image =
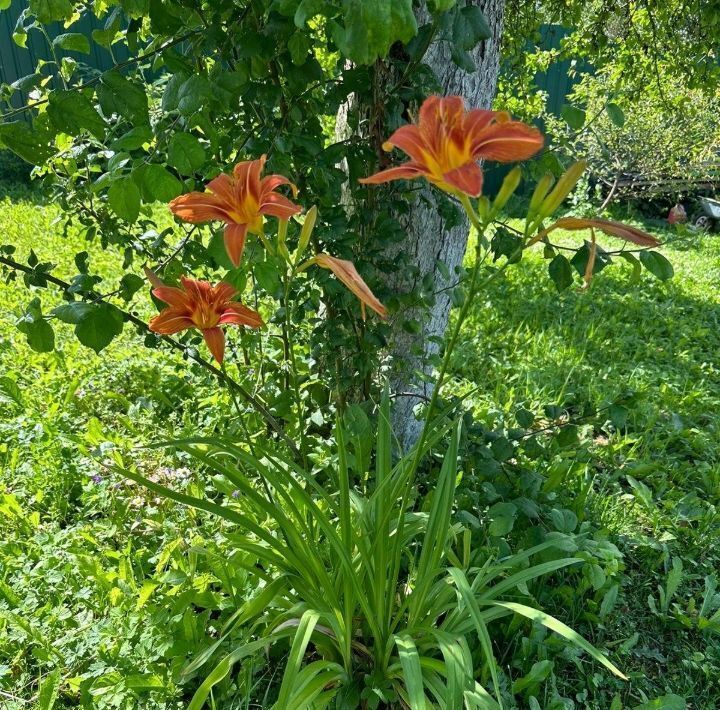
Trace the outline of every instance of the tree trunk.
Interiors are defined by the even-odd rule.
[[[395,397],[393,410],[394,430],[403,448],[407,449],[418,439],[422,424],[414,415],[414,408],[432,393],[432,358],[439,353],[439,341],[445,334],[450,314],[452,286],[457,280],[456,268],[461,265],[467,246],[468,224],[463,212],[460,224],[448,229],[436,206],[438,197],[430,187],[423,186],[420,198],[414,204],[409,217],[403,220],[407,236],[398,248],[420,271],[410,282],[401,270],[389,274],[387,284],[394,293],[408,293],[429,276],[434,284],[435,302],[430,309],[411,309],[397,319],[398,324],[409,318],[420,322],[420,329],[412,333],[400,326],[394,330],[390,351],[393,362],[391,386]],[[477,68],[477,72],[467,73],[452,62],[449,42],[437,41],[431,45],[424,59],[436,75],[445,95],[459,95],[464,97],[468,107],[490,108],[496,91],[505,0],[470,0],[467,4],[477,5],[482,9],[493,36],[478,45],[471,53]],[[444,278],[438,267],[438,261],[445,264],[450,279]],[[428,21],[429,15],[421,10],[418,25]]]
[[[423,424],[413,415],[416,405],[426,400],[432,392],[433,361],[440,351],[440,342],[446,332],[450,312],[452,291],[458,280],[457,268],[461,265],[467,247],[468,223],[463,211],[453,227],[447,227],[437,203],[446,199],[419,179],[412,184],[417,196],[408,215],[398,215],[406,237],[387,249],[382,257],[387,263],[410,265],[414,273],[408,277],[409,269],[399,267],[388,272],[385,281],[389,291],[399,295],[413,295],[430,282],[435,297],[432,307],[408,307],[393,318],[394,327],[389,346],[389,374],[394,401],[393,412],[394,433],[405,450],[415,444]],[[436,39],[427,50],[422,62],[431,68],[438,80],[442,95],[463,95],[469,108],[490,108],[496,91],[505,5],[505,0],[467,0],[466,4],[481,7],[491,31],[491,38],[480,43],[470,54],[477,68],[475,72],[467,73],[452,61],[449,42]],[[352,135],[349,118],[351,111],[361,116],[358,131],[375,145],[380,155],[382,142],[389,136],[383,119],[384,109],[355,96],[339,109],[336,124],[336,139],[341,142]],[[375,81],[381,85],[394,85],[399,77],[379,64]],[[364,208],[353,203],[350,190],[346,189],[342,199],[349,213]],[[431,21],[430,13],[423,7],[417,11],[418,27]],[[405,328],[408,321],[420,325],[411,329]],[[418,106],[409,106],[410,113],[416,115]],[[437,267],[440,262],[447,268]],[[347,164],[340,165],[347,171]]]

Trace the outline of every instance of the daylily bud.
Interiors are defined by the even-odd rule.
[[[478,199],[477,206],[477,213],[482,223],[486,223],[489,221],[490,211],[490,202],[487,196],[483,195]]]
[[[300,258],[308,246],[316,222],[317,214],[317,206],[313,206],[306,214],[299,238],[298,246],[296,254],[296,259]]]
[[[280,218],[278,226],[278,251],[283,258],[289,263],[291,262],[289,251],[286,244],[288,225],[288,220]]]
[[[554,179],[551,173],[545,173],[541,179],[538,182],[531,198],[527,216],[529,220],[535,217],[542,203],[553,184]]]
[[[539,215],[542,220],[553,214],[575,186],[583,173],[587,165],[585,161],[578,161],[569,168],[560,178],[554,188],[544,200],[539,210]]]
[[[497,215],[502,209],[515,192],[521,180],[522,174],[520,167],[516,166],[505,177],[492,206],[492,212],[493,216]]]

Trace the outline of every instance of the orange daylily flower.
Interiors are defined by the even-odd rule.
[[[396,147],[408,154],[411,160],[399,166],[387,169],[359,181],[364,184],[377,184],[399,179],[413,179],[422,176],[441,189],[451,193],[478,197],[482,192],[483,174],[477,161],[482,159],[504,162],[525,160],[533,155],[543,146],[544,138],[537,129],[519,121],[511,120],[508,113],[479,109],[466,111],[463,97],[457,96],[441,97],[429,96],[420,108],[418,123],[403,126],[396,130],[383,145],[384,150],[389,151]]]
[[[265,155],[256,160],[239,162],[234,168],[232,175],[222,174],[208,183],[206,192],[193,192],[177,197],[169,203],[170,210],[182,220],[195,223],[217,220],[225,222],[224,241],[229,258],[235,266],[239,265],[245,245],[247,233],[263,234],[264,216],[273,216],[285,221],[302,211],[301,207],[275,190],[282,185],[289,185],[295,196],[298,190],[286,177],[275,174],[260,178],[266,159]]]
[[[234,286],[222,281],[214,286],[208,282],[181,277],[181,287],[166,286],[151,270],[145,269],[146,274],[153,286],[152,294],[169,305],[149,322],[149,327],[153,332],[168,335],[187,329],[196,328],[200,330],[213,356],[219,364],[223,362],[225,343],[225,338],[221,325],[244,325],[255,329],[265,324],[259,314],[237,301],[230,300],[238,293]]]
[[[360,300],[364,320],[365,317],[365,305],[369,307],[383,318],[387,317],[387,309],[376,297],[360,275],[352,262],[321,253],[309,261],[327,269],[331,270],[340,281]]]

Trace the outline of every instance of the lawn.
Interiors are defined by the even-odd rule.
[[[720,498],[720,237],[707,236],[666,250],[677,275],[664,284],[645,274],[634,284],[625,263],[598,275],[588,291],[556,292],[540,255],[527,255],[478,300],[454,360],[455,392],[467,393],[475,421],[487,431],[511,432],[526,411],[551,434],[529,438],[541,449],[497,473],[473,464],[471,443],[458,508],[482,521],[503,521],[509,545],[539,525],[580,535],[588,564],[582,575],[555,575],[545,600],[552,611],[611,653],[631,680],[626,684],[535,630],[516,629],[506,642],[515,648],[513,667],[502,663],[504,639],[497,639],[506,693],[522,708],[710,708],[720,706],[720,597],[715,586],[720,569],[718,502]],[[100,359],[59,326],[60,352],[42,356],[30,350],[13,324],[29,299],[27,291],[11,281],[0,285],[0,462],[0,707],[17,710],[59,692],[57,707],[183,708],[203,674],[182,678],[181,669],[198,650],[206,647],[248,588],[243,573],[225,566],[222,535],[213,519],[160,500],[106,473],[102,463],[109,446],[128,447],[191,430],[235,432],[227,401],[202,373],[171,352],[147,350],[129,325]],[[42,260],[58,263],[57,276],[71,276],[70,263],[83,238],[77,233],[64,234],[53,222],[57,210],[29,192],[13,188],[0,203],[0,235]],[[202,489],[202,481],[179,461],[142,449],[135,454],[152,475],[174,487]],[[111,282],[120,276],[110,255],[95,267]],[[272,663],[256,677],[256,688],[272,686]],[[496,479],[525,466],[517,482]],[[150,313],[148,301],[136,298],[140,315]],[[216,707],[247,707],[239,697]],[[530,474],[537,475],[538,484],[523,488]],[[262,708],[262,689],[252,695]]]

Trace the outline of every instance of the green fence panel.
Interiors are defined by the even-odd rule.
[[[17,22],[28,5],[27,0],[12,0],[9,9],[0,12],[0,84],[11,84],[34,73],[39,60],[54,61],[47,39],[39,29],[29,29],[25,48],[18,46],[12,38]],[[93,29],[104,29],[104,21],[91,16],[84,15],[81,19],[66,28],[58,22],[48,26],[47,30],[50,40],[66,32],[84,33],[90,40],[91,50],[90,55],[56,49],[59,58],[66,56],[74,58],[78,63],[78,71],[90,78],[109,69],[128,58],[127,50],[121,45],[114,46],[112,53],[93,42],[91,36]],[[12,106],[18,108],[26,104],[30,98],[26,92],[16,91],[12,98]]]

